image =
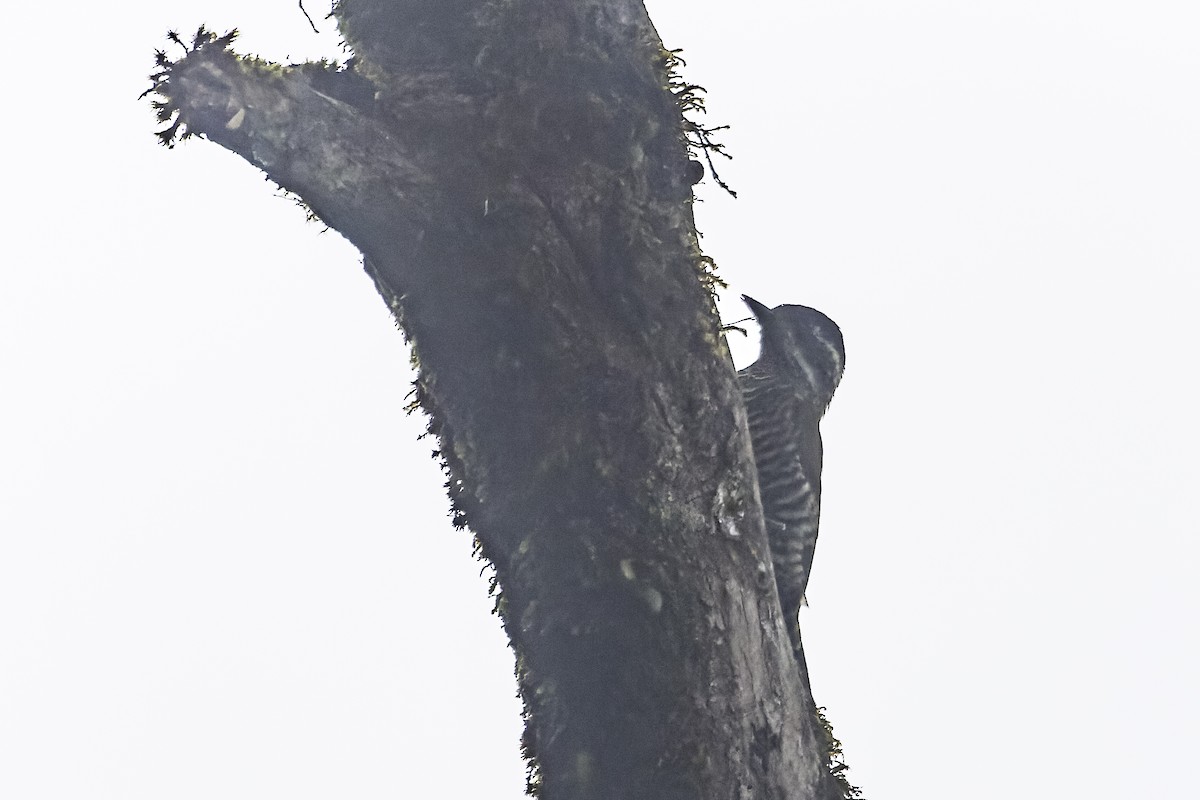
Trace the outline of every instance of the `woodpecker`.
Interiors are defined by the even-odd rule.
[[[843,337],[837,325],[820,311],[801,305],[781,305],[771,309],[746,295],[742,296],[762,328],[759,360],[737,373],[746,408],[757,476],[778,593],[793,646],[802,659],[797,618],[810,573],[818,531],[821,492],[822,448],[819,424],[843,375],[845,359]]]

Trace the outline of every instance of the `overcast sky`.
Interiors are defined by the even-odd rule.
[[[709,88],[710,124],[729,124],[731,200],[706,180],[698,213],[706,248],[729,283],[725,318],[743,317],[737,295],[818,306],[843,327],[849,368],[825,422],[826,461],[823,529],[803,621],[815,692],[844,743],[853,781],[873,800],[1185,797],[1193,793],[1199,695],[1196,378],[1200,250],[1200,12],[1191,2],[966,2],[807,1],[778,5],[650,0],[650,11],[668,47],[684,49],[688,79]],[[203,140],[161,149],[147,104],[137,99],[167,28],[241,27],[240,49],[281,61],[338,55],[337,37],[317,0],[308,5],[325,33],[315,36],[292,0],[133,1],[120,4],[18,4],[8,9],[0,311],[0,797],[18,799],[522,797],[513,665],[466,533],[454,532],[422,419],[405,416],[409,355],[351,246],[313,223],[242,160]],[[754,359],[754,339],[731,341],[739,366]]]

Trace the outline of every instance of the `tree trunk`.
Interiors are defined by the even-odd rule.
[[[527,720],[525,743],[533,789],[549,800],[824,798],[843,796],[828,766],[829,744],[785,634],[767,550],[742,401],[711,297],[711,277],[697,246],[683,117],[670,85],[672,63],[639,0],[341,0],[335,12],[354,57],[347,67],[319,64],[284,67],[231,53],[231,38],[200,33],[183,59],[160,58],[155,88],[167,142],[198,133],[247,159],[354,243],[413,347],[418,367],[417,398],[439,440],[457,523],[469,525],[496,571],[501,615],[516,655]]]

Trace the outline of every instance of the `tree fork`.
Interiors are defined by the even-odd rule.
[[[178,62],[160,54],[155,90],[166,143],[198,133],[250,161],[361,250],[368,271],[404,329],[418,365],[417,396],[439,441],[457,521],[468,524],[497,572],[500,614],[515,651],[526,714],[532,788],[548,800],[638,798],[827,798],[843,796],[827,763],[829,743],[791,653],[772,579],[742,402],[697,247],[683,118],[669,87],[669,58],[639,0],[344,0],[335,8],[342,33],[355,55],[350,64],[279,65],[233,54],[228,37],[201,32]]]

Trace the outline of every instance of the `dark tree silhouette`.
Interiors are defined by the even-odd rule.
[[[704,135],[681,112],[697,103],[695,88],[682,83],[640,0],[341,0],[334,10],[352,57],[348,63],[282,66],[232,52],[233,36],[198,32],[176,60],[160,52],[153,93],[167,144],[199,134],[252,162],[362,251],[366,267],[409,340],[419,369],[415,395],[438,441],[457,523],[473,530],[482,553],[495,567],[498,609],[516,655],[532,790],[551,800],[833,798],[849,793],[831,756],[832,744],[792,653],[773,582],[741,398],[712,300],[711,265],[700,252],[693,221],[689,143],[704,145]]]

